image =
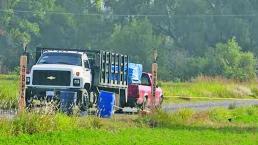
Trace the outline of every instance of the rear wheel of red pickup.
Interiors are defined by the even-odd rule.
[[[141,110],[145,110],[147,106],[147,96],[145,96],[143,100],[143,102],[141,106]]]

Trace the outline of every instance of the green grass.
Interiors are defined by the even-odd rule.
[[[249,98],[253,99],[254,98],[258,99],[258,87],[257,82],[253,81],[254,82],[240,82],[218,78],[200,77],[190,82],[182,82],[178,83],[168,82],[161,82],[160,85],[164,92],[165,102],[172,102],[179,103],[193,101],[207,101],[210,99],[200,99],[197,97],[202,97],[215,98]],[[18,76],[14,75],[0,75],[0,108],[13,108],[17,106],[18,92]],[[181,98],[166,98],[166,96],[178,96]],[[196,97],[198,99],[188,99],[188,97]]]
[[[252,145],[258,143],[257,133],[258,131],[258,106],[243,108],[236,108],[232,106],[228,109],[216,108],[208,111],[198,112],[188,109],[184,109],[174,113],[167,113],[159,111],[149,115],[142,115],[131,116],[121,115],[115,116],[111,119],[102,119],[90,116],[86,117],[67,116],[62,114],[49,115],[45,114],[29,113],[22,114],[17,116],[11,120],[4,118],[0,118],[0,144],[67,144],[106,144],[110,145],[115,144],[183,144],[211,145],[216,144],[226,145],[235,144]],[[258,94],[258,90],[256,82],[237,82],[229,80],[205,78],[199,78],[191,82],[177,83],[163,82],[161,86],[167,96],[197,97],[242,98],[257,98]],[[5,102],[4,108],[12,107],[16,107],[18,90],[18,77],[14,75],[0,75],[0,102]]]
[[[252,145],[257,144],[257,134],[253,132],[245,132],[241,133],[229,131],[223,131],[206,128],[184,128],[164,129],[158,128],[152,129],[148,128],[144,129],[140,128],[131,128],[127,129],[122,129],[118,131],[114,132],[97,129],[96,130],[86,129],[80,129],[68,131],[61,131],[41,134],[31,135],[24,135],[16,137],[6,138],[0,137],[0,142],[5,145],[12,144],[17,144],[21,145],[26,144],[40,144],[45,145],[49,144],[62,145],[78,145],[82,144],[95,145],[153,145],[171,145],[175,144],[182,145],[204,145],[213,145],[217,144],[224,145],[232,145],[236,144],[241,145]]]
[[[240,82],[218,78],[201,77],[196,79],[191,82],[182,82],[178,83],[168,82],[161,82],[160,85],[164,92],[164,96],[181,96],[182,98],[193,97],[198,97],[219,98],[258,98],[258,89],[257,82],[253,81],[254,82]],[[172,101],[168,97],[167,101]]]
[[[157,111],[149,115],[136,115],[132,116],[122,115],[117,115],[110,119],[102,119],[90,116],[86,117],[67,116],[62,114],[48,115],[32,113],[27,113],[17,116],[12,120],[4,119],[0,119],[0,144],[57,144],[106,144],[110,145],[115,144],[168,144],[178,144],[209,145],[218,144],[225,145],[238,144],[249,145],[257,144],[258,140],[257,136],[258,130],[258,107],[256,106],[246,108],[224,109],[219,108],[202,112],[197,112],[187,109],[172,113]],[[227,120],[231,117],[231,121]]]
[[[18,76],[14,75],[0,75],[0,107],[3,108],[12,108],[17,106],[18,94]]]

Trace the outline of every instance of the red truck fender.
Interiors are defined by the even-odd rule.
[[[148,94],[146,92],[144,95],[140,96],[137,100],[137,104],[141,104],[145,102],[143,101],[147,101],[148,97]]]

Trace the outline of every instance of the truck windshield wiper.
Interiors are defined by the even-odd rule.
[[[43,62],[39,62],[39,64],[49,64],[49,63],[45,61]]]
[[[55,64],[63,64],[72,65],[70,63],[64,62],[58,62]]]

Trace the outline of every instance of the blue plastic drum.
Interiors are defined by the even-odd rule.
[[[61,111],[68,114],[72,114],[72,109],[76,102],[77,98],[77,92],[69,91],[60,91],[60,107]]]
[[[115,94],[113,92],[101,91],[100,91],[98,103],[98,113],[100,117],[104,118],[108,118],[112,117],[113,111],[114,111],[113,107],[115,102]]]

